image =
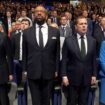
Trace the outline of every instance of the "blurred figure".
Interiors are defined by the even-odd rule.
[[[87,33],[88,35],[92,35],[93,31],[93,28],[92,21],[88,16],[88,11],[87,10],[83,10],[82,13],[82,17],[83,15],[86,19],[87,18],[88,25],[88,29]]]
[[[10,41],[6,35],[4,35],[1,31],[0,34],[0,105],[9,105],[8,92],[8,85],[7,85],[9,81],[11,81],[13,79],[12,72],[13,68],[12,53],[10,42]]]
[[[56,10],[52,10],[54,11],[51,11],[51,17],[49,18],[52,18],[54,23],[55,23],[59,26],[60,23],[59,22],[58,14]]]
[[[62,63],[62,49],[64,42],[65,38],[71,36],[72,36],[72,29],[67,25],[68,21],[66,16],[64,15],[63,14],[60,18],[60,24],[61,24],[59,28],[60,32],[60,60]],[[66,105],[67,100],[68,90],[67,91],[68,87],[65,87],[63,84],[62,89],[62,105]]]
[[[32,21],[27,15],[27,10],[25,9],[24,8],[21,12],[21,17],[17,20],[22,21],[22,19],[28,19],[30,22],[30,26],[34,25],[33,24]]]
[[[16,30],[16,22],[12,22],[11,31],[11,32],[15,32]]]
[[[48,18],[47,21],[48,25],[53,27],[58,28],[58,26],[55,22],[54,23],[52,18]]]
[[[59,28],[60,32],[60,36],[63,37],[67,37],[72,35],[72,30],[68,25],[68,21],[66,16],[64,15],[62,16],[61,16],[60,20],[60,24],[61,24]]]
[[[4,30],[3,24],[0,20],[0,33],[5,33]]]
[[[23,83],[22,78],[22,51],[23,53],[22,49],[23,37],[23,32],[24,30],[29,28],[30,26],[30,21],[27,19],[22,19],[21,24],[21,29],[19,29],[19,32],[15,33],[16,34],[12,36],[11,39],[13,52],[14,62],[14,69],[15,75],[14,73],[15,77],[14,75],[15,79],[16,84],[17,82],[18,90],[18,105],[27,105],[27,83]]]
[[[100,86],[99,100],[100,104],[99,102],[99,105],[105,105],[105,41],[103,41],[101,45],[100,54],[99,58],[101,67],[100,72],[99,71],[101,81]]]
[[[12,26],[12,22],[16,21],[15,20],[12,16],[11,10],[7,10],[6,12],[6,16],[3,21],[4,26],[6,31],[6,34],[10,37],[11,32],[12,30],[11,31]]]
[[[65,15],[67,19],[67,24],[71,29],[75,28],[73,26],[72,15],[68,10],[67,12],[66,10]]]
[[[32,21],[34,24],[34,18],[35,18],[34,14],[35,8],[33,7],[31,7],[31,11],[29,13],[29,17]]]

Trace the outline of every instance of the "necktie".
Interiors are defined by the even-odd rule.
[[[81,55],[83,58],[86,54],[86,50],[85,46],[84,37],[82,35],[81,40]]]
[[[65,36],[65,27],[62,27],[63,36]]]
[[[43,35],[41,30],[42,26],[39,26],[39,45],[42,49],[44,47],[43,42]]]

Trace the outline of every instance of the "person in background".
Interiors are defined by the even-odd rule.
[[[100,79],[101,81],[100,86],[99,99],[99,105],[105,105],[105,41],[103,41],[101,45],[99,59],[101,67],[99,74],[100,74]]]
[[[23,37],[23,32],[24,30],[29,28],[30,26],[30,21],[27,19],[22,19],[21,24],[21,28],[18,33],[17,33],[11,37],[12,48],[13,52],[14,64],[14,73],[15,77],[14,75],[15,79],[16,84],[17,82],[18,90],[18,105],[27,105],[27,83],[25,83],[27,82],[23,83],[22,78],[22,58],[23,54],[22,56],[22,51],[23,47],[22,49]]]
[[[59,26],[60,34],[60,62],[62,62],[62,49],[64,42],[65,38],[71,36],[72,36],[72,29],[67,25],[68,21],[67,17],[64,15],[63,14],[60,18],[60,24],[62,25]],[[62,105],[66,105],[67,100],[67,96],[68,92],[67,91],[68,87],[65,87],[63,84],[62,89]]]
[[[12,52],[10,41],[8,37],[2,32],[0,32],[0,105],[9,105],[8,90],[8,85],[7,85],[9,81],[11,81],[13,78],[12,72],[13,68],[13,65]],[[0,27],[1,29],[1,25]]]
[[[2,22],[0,20],[0,32],[2,33],[6,33],[4,31],[4,27]]]

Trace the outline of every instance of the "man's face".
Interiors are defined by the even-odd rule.
[[[105,17],[101,19],[100,23],[104,30],[105,28]]]
[[[29,28],[29,22],[27,21],[22,21],[21,24],[21,29],[24,30],[28,28]]]
[[[38,6],[37,8],[36,6],[35,13],[35,22],[40,25],[41,25],[46,21],[47,17],[46,9],[44,7],[40,6]]]
[[[57,11],[53,11],[52,15],[55,17],[57,17]]]
[[[66,25],[67,23],[67,18],[65,17],[61,17],[61,21],[60,19],[61,25]]]
[[[85,12],[84,10],[82,15],[86,18],[88,17],[88,13],[85,9]]]
[[[22,17],[28,16],[27,15],[26,11],[22,11],[21,14]]]
[[[88,25],[87,24],[87,20],[84,18],[80,18],[79,20],[78,18],[77,25],[76,23],[75,28],[80,35],[83,35],[87,33],[87,29]]]
[[[21,22],[17,21],[15,25],[16,29],[16,30],[20,30],[21,28]]]
[[[68,12],[65,12],[65,17],[66,15],[67,20],[71,20],[72,16],[72,14]]]
[[[11,12],[7,11],[9,12],[6,12],[6,16],[9,17],[11,17]]]

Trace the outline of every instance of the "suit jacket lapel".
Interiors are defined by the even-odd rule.
[[[91,41],[89,40],[91,40],[87,34],[87,52],[86,56],[88,56],[88,54],[90,51],[91,45]]]
[[[36,29],[34,24],[32,28],[32,29],[30,33],[30,35],[33,37],[31,39],[35,45],[35,48],[40,48],[37,41],[36,36]]]
[[[48,39],[46,45],[45,44],[44,49],[48,48],[49,43],[50,45],[51,34],[52,36],[52,31],[50,26],[48,26]]]
[[[78,42],[77,37],[78,36],[74,35],[74,41],[73,42],[76,53],[76,54],[81,60],[81,54]]]

